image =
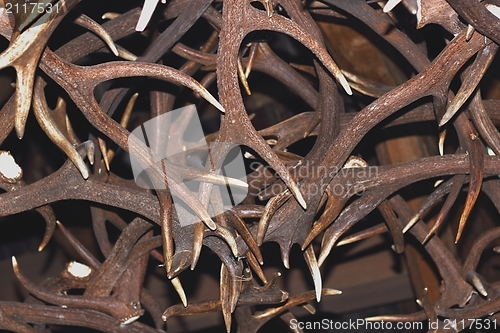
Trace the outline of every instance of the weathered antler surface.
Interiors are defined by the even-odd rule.
[[[23,262],[12,257],[13,270],[20,284],[31,296],[24,302],[0,301],[0,329],[22,332],[43,332],[55,325],[80,326],[107,332],[160,332],[171,317],[221,312],[227,331],[255,333],[268,321],[278,316],[287,323],[296,317],[288,310],[299,305],[314,313],[309,301],[342,293],[323,282],[320,270],[336,247],[387,233],[396,254],[404,255],[409,243],[416,245],[429,265],[436,267],[441,286],[438,290],[415,290],[423,310],[412,314],[377,316],[367,320],[436,322],[442,332],[446,322],[470,319],[500,318],[500,281],[487,279],[481,272],[481,259],[500,235],[499,228],[475,224],[473,210],[487,196],[497,211],[489,211],[496,222],[500,208],[500,144],[500,102],[484,98],[496,92],[487,85],[497,79],[496,55],[500,44],[500,9],[496,1],[442,0],[391,1],[339,0],[306,1],[292,0],[155,0],[101,3],[75,0],[5,1],[0,1],[0,33],[4,38],[0,69],[12,67],[16,72],[2,71],[12,81],[0,90],[7,92],[0,115],[0,216],[5,217],[35,209],[47,223],[39,251],[46,247],[57,228],[85,263],[69,262],[62,272],[39,284],[23,274]],[[383,164],[377,144],[387,139],[386,132],[399,126],[434,128],[435,156],[419,156],[404,162]],[[293,244],[299,244],[316,290],[294,295],[280,285],[279,271],[268,277],[262,245],[277,242],[284,267],[289,268]],[[198,280],[197,268],[206,250],[220,273],[220,298],[191,302],[181,282],[189,266]],[[88,212],[86,226],[92,229],[100,253],[96,255],[58,220],[58,207],[68,200],[78,201]],[[335,43],[347,37],[324,32],[327,26],[350,26],[382,48],[362,56]],[[32,158],[20,142],[34,140],[42,134],[65,160],[55,167],[26,162]],[[162,309],[166,297],[151,293],[146,287],[150,264],[164,266],[163,279],[171,284],[181,302]],[[233,177],[224,171],[236,145],[242,149],[246,179]],[[375,54],[386,58],[386,66],[370,77],[356,68]],[[460,257],[440,231],[454,230],[456,242],[470,242],[468,254]],[[417,204],[404,196],[427,180],[437,181],[434,189],[417,191],[424,195]],[[152,121],[193,103],[198,107],[160,124]],[[244,198],[227,206],[224,190],[232,196],[235,188],[246,192]],[[198,117],[205,133],[195,140],[187,140]],[[378,211],[385,223],[361,224]],[[391,70],[394,74],[392,83],[376,81]],[[145,173],[136,176],[131,155]],[[276,108],[264,108],[265,98],[272,98]],[[470,321],[456,327],[458,332],[472,325]],[[133,133],[142,128],[144,142]],[[422,32],[432,28],[432,39]]]

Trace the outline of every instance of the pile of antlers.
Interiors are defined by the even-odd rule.
[[[0,302],[0,328],[18,332],[42,332],[47,325],[83,326],[106,332],[144,332],[161,331],[167,318],[221,311],[228,333],[234,318],[237,332],[254,332],[277,315],[287,322],[294,318],[289,309],[301,305],[312,311],[308,301],[341,292],[323,287],[320,269],[335,245],[365,239],[381,233],[390,233],[396,253],[403,253],[406,237],[414,237],[437,267],[442,283],[438,300],[420,299],[423,310],[414,314],[370,318],[413,321],[497,317],[500,310],[500,283],[486,281],[476,270],[482,254],[500,234],[500,227],[483,231],[463,263],[452,254],[436,234],[465,186],[467,196],[455,236],[458,243],[479,193],[483,192],[500,212],[500,137],[494,123],[500,121],[500,102],[483,99],[478,88],[500,45],[500,10],[495,1],[463,0],[424,0],[408,1],[323,0],[316,2],[293,0],[224,1],[200,0],[145,0],[143,7],[119,13],[103,12],[102,26],[84,13],[79,0],[37,1],[43,10],[34,14],[21,10],[23,1],[0,1],[0,33],[10,44],[0,55],[0,68],[14,67],[16,74],[15,91],[0,111],[0,144],[14,131],[22,140],[30,111],[49,139],[64,152],[68,159],[56,172],[28,185],[23,180],[23,171],[8,151],[0,151],[0,217],[35,209],[46,220],[46,230],[40,249],[45,247],[58,227],[86,263],[70,262],[60,274],[37,285],[25,277],[13,256],[13,269],[20,283],[33,297],[25,303]],[[141,144],[128,141],[138,85],[146,78],[186,87],[193,93],[157,90],[149,91],[150,119],[197,99],[201,109],[215,107],[220,111],[220,130],[206,136],[207,142],[227,142],[246,147],[245,159],[260,164],[247,174],[248,194],[243,202],[216,216],[210,213],[222,205],[218,185],[228,180],[210,171],[221,166],[229,151],[223,148],[211,150],[211,166],[205,169],[185,168],[189,153],[164,161],[162,170]],[[399,86],[386,86],[340,68],[328,52],[318,22],[327,17],[364,26],[400,53],[412,67],[413,75]],[[400,124],[438,123],[440,155],[377,167],[376,177],[356,149],[368,135]],[[251,93],[251,71],[263,72],[282,83],[290,92],[308,104],[310,109],[257,132],[242,97]],[[262,243],[278,242],[284,266],[288,268],[291,247],[300,245],[316,290],[293,296],[278,287],[276,273],[271,279],[263,273]],[[196,266],[203,248],[216,254],[220,260],[220,298],[189,304],[178,274]],[[101,263],[57,219],[51,203],[70,199],[89,202],[93,232],[105,260]],[[417,29],[431,23],[442,27],[444,46],[434,59],[426,54],[425,45],[416,43],[398,27],[398,12],[406,8],[415,11]],[[167,277],[183,302],[163,310],[143,283],[150,258],[164,265]],[[141,189],[134,181],[117,176],[112,160],[119,150],[137,155],[152,181],[168,181],[168,188],[153,191]],[[307,64],[289,64],[264,40],[249,38],[255,30],[288,35],[310,51]],[[443,179],[415,213],[400,194],[401,189],[426,179]],[[51,50],[47,45],[65,21],[91,30]],[[212,29],[199,49],[178,41],[194,26],[203,23]],[[181,227],[171,196],[179,197],[200,221]],[[351,228],[377,208],[386,222],[353,233]],[[138,56],[119,44],[141,33],[150,43]],[[82,134],[69,111],[71,103],[88,120],[90,130]],[[315,138],[314,145],[302,156],[286,149],[310,136]],[[345,100],[366,100],[368,95],[372,102],[355,113],[344,111]],[[444,154],[445,137],[454,131],[459,141],[454,153]],[[157,132],[157,136],[180,137],[188,119],[178,119],[172,133]],[[98,53],[107,53],[109,61],[84,66],[82,61]],[[442,207],[431,227],[421,219],[435,206]],[[195,178],[203,180],[196,196],[182,181]],[[116,243],[111,241],[105,226],[108,221],[121,231]],[[48,88],[59,92],[55,108],[49,107]],[[146,310],[154,320],[154,328],[140,321]],[[119,214],[122,210],[134,214],[129,221]],[[83,289],[83,295],[68,295],[72,289]],[[95,88],[106,89],[96,100]],[[459,89],[451,89],[452,81],[461,83]],[[154,224],[161,226],[161,232],[155,236]],[[178,60],[167,66],[174,53]]]

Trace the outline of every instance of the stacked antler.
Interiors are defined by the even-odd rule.
[[[30,109],[43,132],[68,158],[58,170],[32,184],[24,183],[22,170],[7,152],[0,152],[0,187],[7,192],[0,195],[0,217],[36,209],[46,221],[46,232],[39,250],[45,248],[57,226],[86,263],[70,262],[60,274],[38,285],[27,279],[13,257],[14,272],[25,289],[38,300],[24,303],[0,302],[0,329],[29,333],[49,324],[82,326],[112,332],[119,324],[124,332],[161,331],[167,318],[222,311],[228,333],[235,318],[237,332],[254,332],[277,315],[287,322],[294,318],[288,309],[301,305],[311,310],[307,302],[341,292],[323,287],[320,269],[335,246],[364,239],[388,231],[398,254],[405,250],[405,237],[415,237],[439,271],[443,283],[437,301],[421,300],[423,311],[410,315],[379,317],[384,320],[469,319],[497,316],[500,306],[498,282],[488,282],[477,272],[478,261],[490,242],[499,237],[497,228],[481,231],[463,265],[436,235],[465,186],[467,195],[454,241],[458,243],[480,192],[484,192],[500,212],[500,158],[500,135],[495,126],[500,121],[499,102],[482,99],[479,86],[498,49],[499,6],[479,1],[402,1],[409,8],[415,8],[418,29],[430,23],[441,25],[443,48],[433,60],[398,27],[397,1],[374,3],[361,0],[325,0],[311,3],[294,0],[235,1],[173,0],[161,5],[157,0],[146,0],[143,7],[122,12],[119,1],[111,2],[119,13],[98,13],[107,21],[101,25],[86,14],[83,0],[37,1],[32,15],[23,8],[23,1],[1,1],[0,32],[10,43],[0,55],[0,68],[15,67],[15,92],[0,112],[0,143],[14,130],[20,140],[25,134]],[[330,17],[368,28],[384,43],[392,46],[412,66],[413,76],[398,86],[383,85],[340,68],[329,53],[318,22]],[[155,140],[170,140],[165,149],[175,146],[180,154],[160,158],[131,134],[131,122],[145,116],[134,105],[139,95],[151,120],[195,101],[204,114],[220,111],[220,130],[205,137],[207,141],[244,146],[247,179],[234,179],[215,173],[223,167],[232,146],[212,145],[208,164],[198,168],[192,166],[192,155],[201,154],[181,140],[193,114],[173,120],[167,133],[164,127],[152,127]],[[370,166],[359,152],[359,145],[372,145],[367,136],[401,124],[417,124],[434,121],[439,127],[439,155],[395,164]],[[305,102],[312,111],[294,110],[294,116],[256,131],[244,97],[252,93],[252,72],[268,74]],[[284,266],[288,269],[291,247],[299,243],[313,280],[315,291],[292,296],[277,286],[278,272],[270,278],[263,272],[263,258],[260,247],[267,242],[278,242]],[[190,303],[178,275],[189,267],[195,269],[202,251],[212,251],[220,260],[220,299]],[[70,199],[89,202],[93,232],[105,260],[100,262],[57,219],[51,203]],[[143,285],[150,257],[161,262],[182,303],[164,310]],[[255,31],[267,31],[272,36],[287,35],[305,47],[308,58],[301,64],[289,64],[268,40],[251,37]],[[426,179],[443,179],[415,213],[400,194],[402,189]],[[113,160],[120,150],[136,157],[152,185],[169,184],[148,190],[119,175],[131,165]],[[221,188],[237,186],[249,191],[243,202],[224,208]],[[91,31],[64,42],[55,41],[63,23],[66,28],[79,25]],[[386,222],[371,228],[351,228],[377,208]],[[454,131],[459,139],[454,154],[444,154],[445,137]],[[421,218],[447,196],[431,228]],[[190,46],[186,35],[198,26],[211,30]],[[195,223],[183,224],[183,215],[174,203],[178,199],[196,218]],[[301,154],[286,150],[300,143],[313,136],[314,144]],[[139,37],[148,47],[133,52],[126,49],[128,40]],[[105,224],[110,221],[121,233],[113,244]],[[140,322],[146,310],[153,319],[155,328]],[[86,119],[85,127],[76,123],[72,107]],[[200,187],[194,192],[184,181],[198,179]],[[356,113],[345,113],[345,104],[360,106]],[[83,295],[67,295],[72,289],[83,289]],[[452,90],[452,82],[461,81],[460,89]],[[254,305],[265,305],[266,310],[256,311]],[[118,212],[129,211],[129,220]],[[49,100],[58,100],[53,110]],[[368,96],[371,104],[361,107]],[[155,236],[155,224],[162,230]]]

